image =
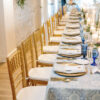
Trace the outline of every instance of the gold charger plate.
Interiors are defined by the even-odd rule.
[[[71,17],[69,19],[76,20],[80,19],[76,17]]]
[[[80,26],[78,24],[77,26],[73,25],[67,25],[66,28],[73,29],[80,29]]]
[[[71,55],[63,54],[58,54],[59,56],[68,57],[79,57],[83,55],[81,54],[75,54]]]
[[[67,73],[55,71],[56,74],[63,76],[68,76],[66,77],[71,76],[69,77],[81,76],[85,75],[87,72],[86,70],[86,72],[74,73]]]
[[[81,44],[83,42],[72,42],[62,41],[62,43],[67,44],[71,44],[76,45],[77,44]]]
[[[63,48],[61,49],[68,50],[77,50],[79,49],[71,48]]]
[[[62,33],[66,36],[76,36],[81,35],[79,33],[75,34],[70,34]]]

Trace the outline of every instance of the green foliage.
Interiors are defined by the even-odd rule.
[[[87,24],[87,20],[85,18],[84,22],[85,26]]]
[[[96,23],[96,30],[97,30],[99,22],[98,20]]]
[[[98,43],[95,44],[96,48],[100,47],[100,44]]]
[[[83,8],[82,7],[82,12],[84,12]]]
[[[86,21],[86,16],[84,12],[83,15],[83,17]]]
[[[92,32],[90,32],[90,35],[92,35]]]
[[[86,30],[86,32],[90,32],[90,26],[89,24]]]
[[[25,0],[18,0],[17,3],[22,9],[25,3]]]

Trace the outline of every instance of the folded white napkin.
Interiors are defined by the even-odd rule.
[[[63,36],[62,41],[63,42],[70,43],[81,42],[81,38],[73,38],[75,39],[68,38],[64,38]]]
[[[63,32],[64,35],[80,35],[80,32]]]
[[[59,49],[59,50],[58,54],[71,55],[81,54],[81,49],[79,50],[69,50]]]
[[[73,37],[63,37],[66,39],[71,40],[75,39],[73,40],[81,40],[81,37],[79,36],[75,36]]]
[[[85,72],[86,70],[85,71],[85,66],[81,65],[75,66],[70,66],[66,64],[66,65],[55,64],[54,71],[68,73],[76,73]]]
[[[73,18],[78,19],[80,18],[77,16],[71,16],[69,17],[75,19]]]
[[[75,20],[72,19],[68,19],[67,22],[78,22],[79,24],[79,19]]]
[[[70,33],[68,32],[73,33],[80,33],[80,30],[78,29],[69,29],[67,30],[66,28],[65,33]]]
[[[84,59],[76,59],[72,62],[79,64],[83,64],[81,65],[85,64],[89,64],[89,61]]]
[[[78,24],[67,24],[66,27],[80,27],[80,25]]]
[[[96,73],[100,74],[100,70],[97,66],[93,67],[91,65],[92,69],[92,73],[94,74]]]
[[[66,46],[61,46],[59,47],[63,49],[64,48],[73,49],[77,49],[81,50],[81,45],[72,45],[68,46],[70,45],[64,45]]]

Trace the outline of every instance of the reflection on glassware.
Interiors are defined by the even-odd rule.
[[[98,48],[94,48],[92,51],[92,53],[93,63],[90,65],[94,66],[98,65],[96,63],[96,59],[98,58],[99,54],[98,50],[96,49]]]
[[[83,59],[86,59],[87,53],[87,49],[88,45],[86,44],[82,44],[82,51]]]

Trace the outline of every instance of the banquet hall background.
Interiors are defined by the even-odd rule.
[[[25,0],[24,6],[19,6],[17,2],[19,0],[0,0],[0,100],[12,100],[12,94],[10,84],[7,65],[6,60],[7,56],[20,44],[26,39],[35,31],[42,26],[42,25],[59,11],[59,9],[62,9],[62,4],[63,0]],[[83,9],[86,13],[86,17],[87,25],[91,26],[90,27],[90,32],[92,32],[92,37],[93,41],[100,43],[100,4],[100,0],[72,0],[72,2],[74,2],[78,5],[81,10]],[[65,6],[67,7],[66,12],[71,9],[69,5],[70,0],[66,0]],[[48,36],[46,36],[47,41],[48,40]],[[47,29],[46,32],[48,31]]]

